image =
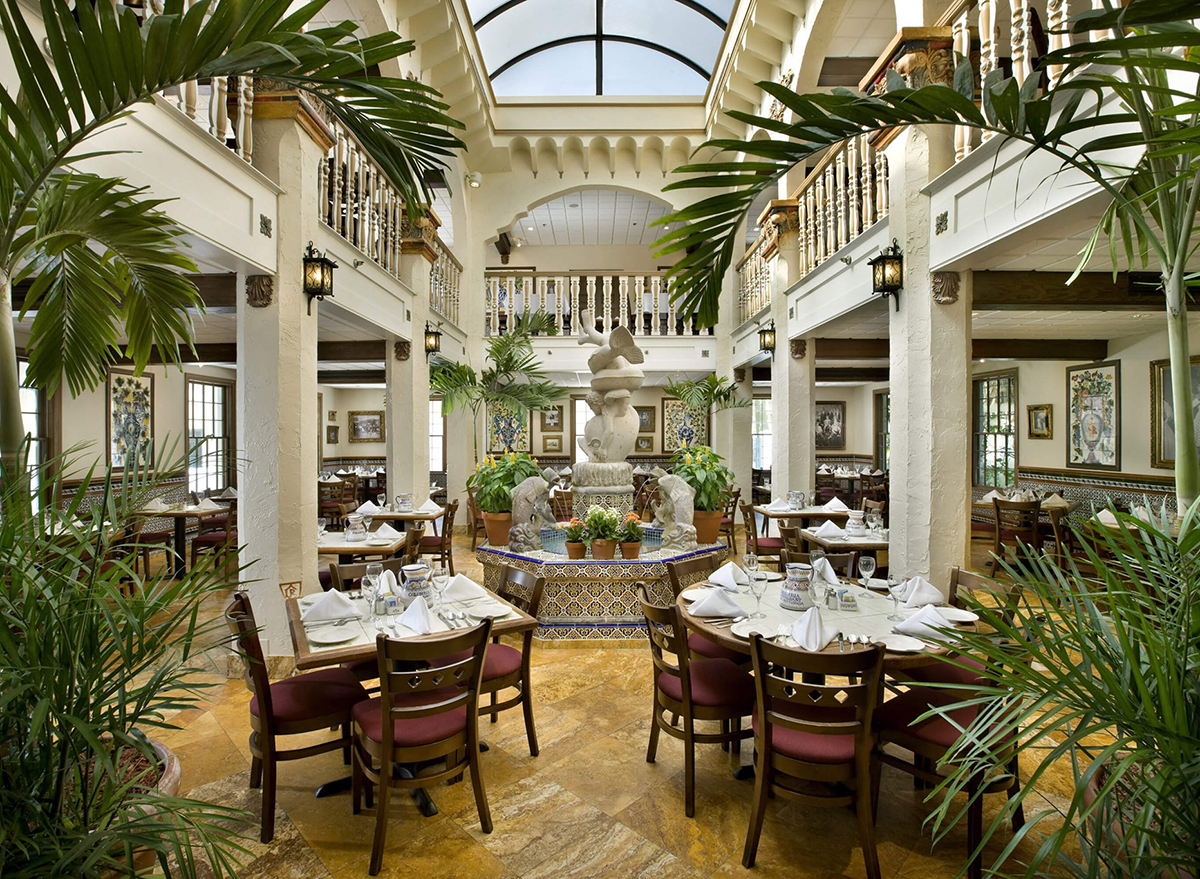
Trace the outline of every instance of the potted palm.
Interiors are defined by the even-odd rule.
[[[468,488],[475,488],[475,501],[484,519],[489,544],[493,546],[506,546],[509,542],[509,536],[512,526],[512,506],[511,491],[528,477],[541,475],[537,465],[528,454],[511,452],[506,454],[488,456],[467,479]]]
[[[701,445],[689,446],[685,445],[674,453],[672,460],[674,474],[679,476],[695,490],[693,524],[697,532],[697,541],[702,544],[714,544],[718,540],[725,501],[733,484],[733,474],[722,462],[722,458],[709,447]]]
[[[583,559],[586,555],[587,547],[585,542],[586,536],[586,527],[583,521],[573,517],[569,522],[560,526],[564,533],[567,556],[571,559]]]
[[[644,535],[644,531],[638,513],[630,512],[626,516],[617,539],[620,544],[622,557],[626,559],[635,559],[639,557]]]
[[[593,559],[610,560],[615,557],[618,536],[621,531],[621,515],[614,509],[593,504],[586,512],[584,520],[587,538],[589,537]]]

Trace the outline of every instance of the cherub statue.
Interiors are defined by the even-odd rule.
[[[549,500],[549,486],[544,476],[530,476],[511,491],[513,523],[509,545],[514,552],[529,552],[543,549],[539,530],[544,527],[553,527],[555,523]]]
[[[579,344],[594,344],[598,349],[589,356],[588,363],[592,376],[587,402],[594,415],[585,426],[584,437],[579,444],[592,463],[624,462],[633,449],[639,426],[636,412],[630,405],[632,392],[644,383],[644,373],[638,364],[644,363],[644,355],[627,327],[618,327],[606,335],[596,331],[590,310],[581,310],[581,328]]]
[[[685,480],[678,476],[664,473],[659,467],[655,471],[658,487],[658,505],[655,517],[655,524],[663,528],[662,549],[666,551],[686,552],[697,548],[696,530],[693,524],[694,501],[695,491]]]

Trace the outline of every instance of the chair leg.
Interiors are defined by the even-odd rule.
[[[685,737],[685,816],[693,819],[695,811],[695,754],[694,719],[689,715],[684,717]]]
[[[352,760],[351,753],[351,722],[348,720],[341,725],[342,738],[345,743],[343,746],[343,761],[344,765],[351,765]]]
[[[381,780],[376,811],[376,823],[369,869],[369,874],[373,876],[379,874],[382,864],[383,849],[386,841],[387,820],[391,789],[390,780],[388,776],[388,768],[389,764],[386,760],[381,762]]]
[[[522,675],[521,690],[522,708],[524,717],[530,753],[531,757],[537,757],[539,753],[539,748],[534,720],[531,686],[531,672],[527,662]]]
[[[656,754],[660,732],[659,727],[661,720],[661,710],[656,695],[653,701],[652,719],[646,761],[649,763],[654,763],[656,759]]]
[[[757,755],[754,796],[752,803],[752,809],[742,861],[744,867],[748,869],[754,866],[765,814],[770,784],[765,751],[759,746]]]
[[[726,720],[722,720],[720,723],[720,728],[722,736],[728,736],[731,731],[730,721]],[[730,741],[727,739],[721,742],[721,748],[723,752],[730,752]]]
[[[482,832],[490,834],[493,828],[489,805],[487,800],[480,765],[478,742],[468,746],[468,755],[469,771],[481,826]]]
[[[881,873],[874,831],[874,811],[873,806],[874,792],[871,767],[861,765],[857,766],[855,804],[866,870],[868,879],[880,879]]]
[[[361,759],[356,749],[352,757],[351,791],[352,797],[352,814],[360,814],[361,808],[363,781],[363,773],[361,763]]]
[[[252,790],[261,787],[262,771],[262,759],[257,757],[252,757],[250,773],[249,786]]]
[[[263,750],[262,767],[262,796],[261,800],[262,808],[260,841],[265,844],[272,841],[274,833],[274,818],[276,791],[276,777],[277,763],[272,742],[268,742]]]
[[[496,707],[498,696],[497,691],[493,690],[490,694],[490,723],[497,723],[499,713]]]

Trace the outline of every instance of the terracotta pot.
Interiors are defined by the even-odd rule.
[[[693,524],[697,532],[697,542],[701,544],[713,544],[717,542],[720,532],[723,511],[716,511],[710,512],[698,510],[693,511]]]
[[[174,797],[178,795],[181,784],[181,765],[177,755],[156,740],[150,740],[159,762],[160,776],[156,786],[159,792],[168,797]],[[151,870],[158,862],[155,852],[139,847],[133,850],[132,865],[135,870],[143,872]],[[155,807],[148,805],[137,807],[145,816],[154,817]],[[106,879],[119,879],[126,872],[106,871],[102,874]],[[125,856],[121,853],[113,853],[119,859]]]
[[[566,544],[567,555],[569,559],[583,559],[586,557],[587,545],[582,542],[572,542],[568,541]]]
[[[492,513],[482,512],[489,545],[494,546],[506,546],[509,542],[509,536],[512,525],[512,512],[498,513]]]
[[[635,559],[639,558],[642,543],[640,542],[623,542],[620,544],[622,557],[626,559]]]
[[[591,542],[592,555],[594,559],[610,560],[614,558],[617,545],[617,540],[609,540],[593,539]]]

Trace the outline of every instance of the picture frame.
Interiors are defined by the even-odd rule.
[[[154,465],[154,376],[149,371],[137,376],[132,370],[111,368],[106,383],[106,440],[108,464],[116,470],[122,470],[128,466]]]
[[[1066,467],[1074,469],[1120,471],[1120,361],[1109,361],[1067,367],[1067,402]]]
[[[819,450],[844,450],[846,446],[846,401],[819,401],[815,404],[814,447]]]
[[[638,417],[639,427],[638,432],[642,434],[654,434],[656,427],[656,407],[652,406],[633,406]]]
[[[551,435],[542,435],[542,452],[551,453],[561,454],[563,450],[563,438],[561,434],[555,434]]]
[[[327,421],[332,422],[337,422],[337,410],[328,410],[327,415]]]
[[[386,422],[384,410],[354,410],[348,412],[348,443],[381,443],[386,441]]]
[[[1027,439],[1053,439],[1053,404],[1033,404],[1027,406]]]
[[[1170,372],[1170,360],[1164,359],[1150,362],[1151,400],[1151,467],[1174,470],[1176,456],[1173,388]],[[1192,379],[1192,416],[1194,424],[1200,412],[1200,355],[1191,357],[1190,364]],[[1197,431],[1197,442],[1200,447],[1200,431]]]
[[[637,436],[635,442],[635,451],[648,454],[653,453],[653,436]]]
[[[337,425],[327,425],[326,429],[325,442],[328,445],[335,445],[339,443],[339,437],[340,427]]]
[[[485,418],[487,446],[488,453],[509,451],[527,453],[531,453],[530,420],[532,414],[528,411],[518,414],[501,405],[488,405]]]
[[[688,407],[678,398],[662,398],[662,448],[664,453],[669,454],[682,447],[686,441],[687,446],[708,445],[709,429],[708,413]]]
[[[541,410],[541,431],[544,433],[561,433],[564,425],[564,405],[558,405],[547,409]]]

